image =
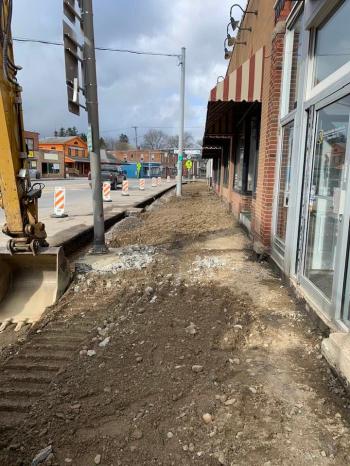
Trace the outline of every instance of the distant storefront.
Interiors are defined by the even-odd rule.
[[[78,136],[69,136],[67,137],[58,137],[46,138],[39,141],[39,149],[45,153],[50,153],[55,152],[64,154],[65,176],[88,176],[90,169],[90,160],[86,142]],[[44,167],[49,171],[52,170],[57,170],[57,163],[54,169],[51,164]]]
[[[148,163],[143,163],[139,162],[141,165],[139,171],[138,170],[137,163],[121,163],[120,166],[125,172],[128,178],[149,178],[162,176],[163,170],[163,166],[159,163],[154,162]]]
[[[52,151],[50,152],[39,151],[35,151],[35,167],[31,166],[32,169],[36,169],[39,173],[41,178],[63,178],[65,173],[64,156],[62,152],[56,152]]]

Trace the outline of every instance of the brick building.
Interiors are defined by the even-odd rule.
[[[39,141],[39,147],[46,157],[48,161],[43,163],[46,164],[43,168],[49,173],[58,170],[53,167],[53,163],[51,162],[50,155],[58,153],[63,154],[64,157],[65,173],[72,176],[87,176],[90,170],[90,161],[87,144],[84,140],[77,136],[69,136],[67,137],[51,137],[43,139]]]
[[[160,150],[138,150],[128,150],[124,151],[120,150],[112,151],[108,151],[108,153],[113,155],[117,161],[122,163],[127,162],[133,163],[134,162],[142,162],[144,163],[149,162],[160,163],[164,167],[175,168],[177,161],[177,157],[172,151]]]
[[[210,93],[204,141],[203,157],[213,158],[213,181],[216,190],[229,205],[233,213],[249,230],[257,249],[269,250],[271,243],[271,226],[274,185],[274,178],[278,133],[278,120],[285,23],[285,18],[294,3],[288,0],[276,17],[274,8],[276,0],[249,0],[239,28],[233,53],[227,53],[230,58],[226,75]],[[232,9],[232,15],[237,15],[238,10]]]
[[[28,131],[24,131],[24,136],[29,156],[31,157],[34,155],[34,151],[38,151],[39,149],[39,134],[38,132]]]
[[[256,248],[267,253],[319,317],[332,328],[348,332],[350,327],[350,141],[350,36],[345,34],[350,20],[350,0],[306,0],[302,1],[282,0],[249,0],[240,25],[232,54],[227,50],[226,55],[230,60],[226,75],[210,93],[205,131],[203,156],[212,159],[213,185],[217,192],[230,207],[233,213],[248,229]]]

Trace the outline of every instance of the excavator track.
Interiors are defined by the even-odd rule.
[[[96,316],[89,316],[89,309],[84,308],[80,311],[86,315],[82,324],[81,315],[79,320],[74,318],[67,321],[62,318],[49,323],[38,333],[33,334],[28,341],[20,349],[17,354],[11,357],[2,365],[0,373],[0,439],[0,448],[10,445],[12,439],[16,438],[16,430],[30,415],[31,410],[36,403],[40,402],[41,397],[46,396],[50,386],[60,372],[66,368],[71,361],[78,357],[78,353],[84,342],[89,336],[96,325]]]

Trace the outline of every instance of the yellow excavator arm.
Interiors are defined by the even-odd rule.
[[[31,184],[29,173],[29,162],[24,137],[21,96],[21,88],[17,80],[17,72],[21,69],[14,64],[14,59],[11,30],[12,8],[12,0],[0,0],[0,206],[5,212],[6,222],[2,230],[10,238],[6,249],[0,247],[0,332],[4,331],[10,324],[15,324],[18,331],[23,324],[37,321],[47,306],[52,305],[64,292],[70,280],[67,261],[61,248],[47,248],[45,225],[38,220],[38,201],[41,196],[44,185],[40,183]]]
[[[35,254],[40,246],[44,246],[46,237],[45,226],[38,219],[38,200],[41,195],[43,186],[40,182],[32,185],[30,181],[28,155],[24,139],[21,94],[21,88],[17,81],[17,72],[21,69],[14,64],[11,30],[12,8],[12,0],[1,0],[0,5],[0,87],[0,206],[5,210],[6,222],[3,228],[3,232],[13,239],[9,241],[9,247],[12,252],[18,252],[30,249]]]

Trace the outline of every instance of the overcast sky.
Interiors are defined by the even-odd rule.
[[[209,91],[215,84],[217,76],[226,74],[227,63],[223,57],[223,46],[232,0],[94,0],[95,28],[95,40],[97,46],[124,48],[170,53],[179,53],[182,46],[187,47],[187,83],[186,128],[197,139],[202,137]],[[140,137],[150,127],[162,127],[166,133],[178,134],[179,96],[179,70],[177,58],[150,57],[98,51],[97,56],[101,134],[105,137],[117,137],[121,132],[127,133],[134,143],[131,126],[138,126]],[[23,89],[23,99],[25,127],[29,130],[39,131],[42,137],[53,135],[54,130],[61,127],[76,126],[81,132],[86,132],[86,119],[85,112],[79,117],[69,114],[67,108],[63,48],[15,42],[15,62],[23,68],[18,77]],[[57,41],[62,41],[62,0],[14,0],[13,36]],[[242,5],[246,0],[239,0]]]

